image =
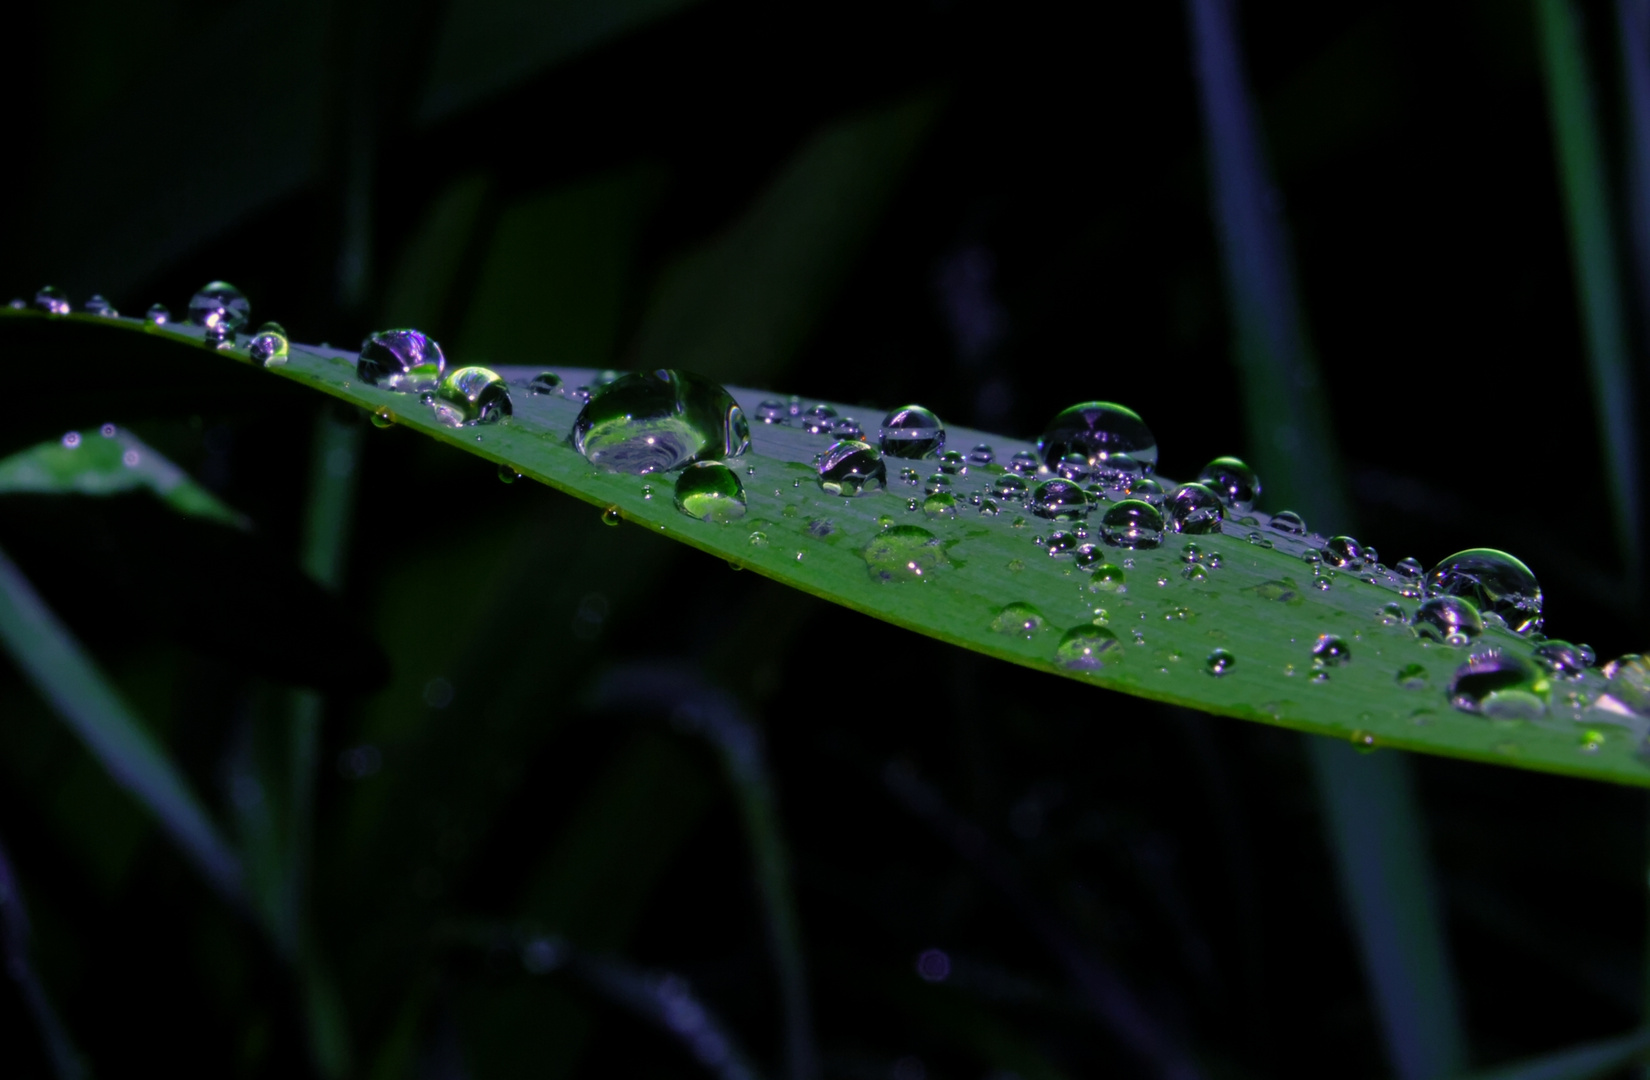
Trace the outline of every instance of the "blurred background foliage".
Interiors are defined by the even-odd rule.
[[[287,940],[217,898],[11,668],[0,671],[0,826],[30,918],[38,980],[93,1071],[374,1077],[653,1076],[737,1075],[738,1060],[671,1034],[708,1007],[761,1074],[786,1077],[1410,1076],[1365,978],[1303,738],[1105,693],[955,651],[760,580],[527,485],[501,486],[489,466],[295,396],[219,394],[191,369],[141,351],[77,360],[12,348],[7,453],[55,432],[118,421],[255,524],[250,534],[186,521],[141,492],[106,500],[4,495],[0,540],[230,827]],[[1210,188],[1187,5],[753,3],[731,0],[108,3],[11,11],[0,60],[9,115],[0,288],[25,297],[45,281],[134,313],[227,277],[298,340],[351,345],[371,328],[418,325],[460,363],[691,367],[719,379],[875,406],[917,399],[955,422],[1024,435],[1075,399],[1117,399],[1149,419],[1173,478],[1222,453],[1250,453]],[[1389,561],[1491,544],[1522,556],[1547,587],[1549,631],[1615,655],[1644,645],[1635,560],[1612,530],[1553,123],[1543,85],[1541,6],[1481,2],[1332,6],[1250,1],[1233,10],[1352,513]],[[1635,791],[1427,759],[1413,773],[1470,1063],[1491,1064],[1633,1029],[1643,1015],[1645,804]],[[1628,1],[1566,4],[1588,63],[1611,221],[1632,219],[1631,59],[1650,48],[1620,31],[1644,13]],[[8,1076],[52,1074],[23,982],[0,989],[0,1050]],[[330,474],[351,514],[332,523],[336,571],[305,537],[305,506]],[[319,709],[318,776],[281,750]],[[1624,328],[1633,364],[1646,354],[1642,319]]]

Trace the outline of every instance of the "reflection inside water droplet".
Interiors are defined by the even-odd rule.
[[[937,416],[931,411],[919,405],[907,405],[890,411],[883,420],[880,430],[880,448],[886,456],[913,459],[941,453],[945,445],[945,431]]]
[[[724,524],[745,516],[747,509],[746,497],[737,473],[720,462],[707,461],[695,463],[682,470],[675,483],[674,494],[676,507],[686,515],[704,521]]]
[[[501,377],[487,368],[472,366],[454,369],[444,377],[437,389],[432,404],[439,420],[452,426],[494,423],[512,414],[512,404],[506,383]]]
[[[1062,666],[1074,670],[1095,670],[1112,661],[1122,659],[1121,643],[1114,633],[1106,627],[1090,624],[1073,627],[1062,636],[1055,650],[1055,662]]]
[[[913,525],[896,525],[880,530],[860,552],[873,579],[885,583],[923,579],[946,565],[947,560],[937,537],[926,529]]]
[[[998,611],[990,625],[990,629],[997,633],[1022,637],[1029,640],[1045,627],[1046,619],[1038,609],[1029,603],[1015,602],[1007,605]]]
[[[591,463],[637,475],[673,470],[688,462],[739,456],[749,448],[749,427],[741,408],[720,384],[691,372],[664,369],[623,375],[602,390],[583,407],[574,425],[572,443]]]
[[[364,383],[396,391],[417,392],[434,390],[443,378],[446,362],[439,344],[420,331],[409,328],[381,330],[363,339],[357,363],[357,375]]]

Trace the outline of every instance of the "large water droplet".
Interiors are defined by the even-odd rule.
[[[1559,677],[1573,679],[1582,677],[1590,665],[1579,647],[1565,641],[1554,639],[1540,644],[1533,652],[1532,658],[1536,664],[1551,674]]]
[[[1443,595],[1427,600],[1421,604],[1414,615],[1413,626],[1418,636],[1457,647],[1466,645],[1483,633],[1484,625],[1480,614],[1471,602],[1457,596]]]
[[[638,475],[671,470],[693,461],[739,456],[749,448],[749,427],[743,412],[722,386],[702,376],[687,371],[661,370],[626,374],[596,393],[580,412],[573,429],[572,444],[595,464]]]
[[[1034,606],[1025,602],[1013,602],[998,610],[989,628],[997,633],[1021,637],[1030,640],[1046,626],[1046,617]]]
[[[1453,673],[1448,689],[1451,705],[1459,710],[1500,719],[1536,719],[1545,712],[1545,704],[1536,692],[1536,672],[1520,659],[1495,650],[1472,656]]]
[[[222,281],[213,281],[204,286],[192,296],[188,306],[188,319],[191,324],[203,327],[209,340],[224,341],[245,326],[250,317],[250,305],[246,297],[233,285]]]
[[[1112,491],[1129,491],[1132,486],[1143,478],[1144,470],[1139,461],[1127,453],[1117,452],[1094,466],[1093,474],[1096,481]]]
[[[1537,581],[1527,566],[1509,554],[1494,549],[1480,548],[1459,552],[1443,560],[1426,576],[1425,589],[1427,597],[1445,595],[1460,596],[1470,600],[1483,614],[1494,614],[1504,620],[1508,628],[1519,634],[1528,634],[1539,630],[1542,624],[1543,597]]]
[[[1122,658],[1123,649],[1117,635],[1107,628],[1093,625],[1080,625],[1069,630],[1063,635],[1055,650],[1055,661],[1065,668],[1077,670],[1096,670],[1106,663]]]
[[[33,305],[36,309],[51,315],[68,315],[71,311],[71,304],[65,293],[60,289],[54,286],[45,286],[36,292],[33,301]]]
[[[1205,670],[1210,674],[1217,677],[1222,676],[1228,672],[1236,662],[1234,655],[1226,649],[1216,647],[1207,657],[1205,661]]]
[[[86,313],[104,317],[117,317],[119,313],[112,303],[100,294],[93,294],[85,303],[83,309]]]
[[[873,579],[884,583],[923,579],[947,563],[943,549],[937,537],[926,529],[912,525],[897,525],[881,530],[860,552]]]
[[[1240,514],[1249,512],[1261,492],[1261,484],[1253,469],[1237,457],[1223,456],[1213,460],[1198,474],[1197,482],[1207,487],[1221,497],[1228,507]]]
[[[506,383],[501,377],[489,369],[475,366],[454,369],[444,377],[435,392],[433,403],[438,417],[442,422],[455,426],[494,422],[512,414],[512,404]]]
[[[283,327],[279,323],[270,322],[263,325],[247,345],[251,359],[256,363],[266,367],[277,366],[287,363],[289,355],[289,344]]]
[[[1086,517],[1092,508],[1089,498],[1076,484],[1063,480],[1048,480],[1037,485],[1028,504],[1033,513],[1042,518],[1059,521],[1080,520]]]
[[[674,494],[676,507],[686,515],[705,521],[724,524],[745,516],[747,508],[746,499],[741,481],[734,471],[718,461],[696,462],[681,471],[675,483]]]
[[[1132,549],[1148,549],[1157,547],[1162,541],[1164,522],[1161,513],[1148,503],[1140,500],[1127,499],[1108,507],[1101,521],[1101,537],[1107,545]]]
[[[885,463],[876,449],[861,441],[846,440],[835,443],[826,450],[818,464],[819,483],[822,489],[835,495],[850,497],[885,487],[887,482]]]
[[[880,447],[884,454],[893,457],[915,459],[942,452],[945,444],[945,432],[940,421],[933,412],[919,405],[908,405],[890,411],[883,420],[880,431]]]
[[[1177,532],[1189,534],[1205,534],[1219,532],[1224,515],[1224,508],[1221,499],[1213,490],[1199,483],[1188,483],[1180,487],[1168,502],[1167,511],[1172,528]]]
[[[1365,551],[1356,539],[1343,535],[1331,537],[1324,545],[1320,552],[1323,561],[1335,567],[1356,570],[1362,567],[1365,561]]]
[[[358,377],[365,383],[396,391],[413,392],[432,390],[439,384],[445,372],[446,361],[439,344],[417,329],[404,328],[379,331],[366,338],[360,348],[357,370]]]
[[[1138,462],[1145,473],[1153,473],[1158,456],[1156,439],[1138,414],[1123,406],[1105,402],[1087,402],[1067,408],[1049,422],[1038,442],[1042,463],[1052,469],[1068,454],[1079,454],[1093,466],[1117,453],[1126,453]]]
[[[1128,496],[1148,503],[1161,510],[1166,502],[1166,494],[1161,484],[1155,479],[1151,477],[1142,477],[1133,481],[1128,485],[1127,492]]]

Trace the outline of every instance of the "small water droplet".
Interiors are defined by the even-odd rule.
[[[1134,549],[1148,549],[1157,547],[1163,536],[1163,518],[1156,508],[1143,501],[1130,499],[1109,506],[1102,518],[1100,531],[1102,540],[1110,546]]]
[[[64,447],[70,449],[75,449],[80,445],[81,437],[79,433],[71,430],[62,437],[61,442]]]
[[[968,460],[971,465],[978,466],[986,466],[995,463],[995,452],[989,444],[979,442],[969,451]]]
[[[760,402],[755,411],[755,415],[760,422],[767,424],[781,423],[788,420],[790,414],[785,403],[774,399],[767,399]]]
[[[119,314],[114,305],[100,294],[93,294],[84,304],[83,309],[86,313],[104,317],[115,317]]]
[[[1234,666],[1236,659],[1232,653],[1222,648],[1216,648],[1208,654],[1205,660],[1205,670],[1211,675],[1217,677],[1223,676]]]
[[[1476,608],[1471,602],[1456,596],[1445,595],[1429,599],[1420,605],[1414,616],[1413,627],[1419,637],[1458,647],[1468,644],[1484,632],[1484,624]]]
[[[1034,514],[1045,519],[1060,521],[1082,520],[1090,512],[1091,503],[1087,495],[1076,484],[1063,480],[1048,480],[1036,486],[1028,505]]]
[[[1554,639],[1541,643],[1533,652],[1532,659],[1540,667],[1551,675],[1572,679],[1581,678],[1589,665],[1578,648],[1568,642]]]
[[[1224,517],[1224,508],[1220,497],[1212,490],[1199,483],[1190,483],[1181,486],[1169,501],[1167,508],[1167,515],[1172,529],[1176,532],[1188,534],[1205,534],[1218,532]]]
[[[1055,659],[1058,664],[1069,669],[1080,670],[1096,670],[1108,662],[1123,658],[1120,643],[1114,632],[1105,627],[1091,624],[1074,627],[1064,634],[1055,649]]]
[[[1306,524],[1301,516],[1293,511],[1285,510],[1273,515],[1270,520],[1269,527],[1283,534],[1293,536],[1300,536],[1305,534],[1307,530]]]
[[[1260,482],[1253,469],[1237,457],[1223,456],[1215,459],[1207,464],[1197,477],[1197,482],[1213,491],[1234,511],[1240,514],[1248,513],[1262,491]]]
[[[880,531],[860,552],[873,580],[886,583],[923,579],[948,563],[937,536],[925,529],[914,525],[894,525]]]
[[[249,355],[253,362],[265,367],[285,365],[289,356],[289,343],[284,329],[279,323],[269,322],[264,324],[252,338],[248,345]]]
[[[188,306],[188,322],[204,329],[208,341],[222,343],[232,339],[233,335],[245,326],[250,317],[250,305],[245,296],[231,284],[221,281],[213,281],[204,286],[192,296]]]
[[[1040,464],[1038,457],[1030,451],[1019,451],[1011,456],[1009,467],[1012,471],[1022,476],[1032,476],[1038,472]]]
[[[1395,679],[1397,685],[1406,690],[1415,690],[1427,688],[1429,682],[1429,676],[1425,667],[1419,664],[1412,663],[1403,666],[1396,672]]]
[[[798,427],[811,434],[829,434],[833,424],[838,418],[837,411],[830,405],[819,403],[802,412],[796,419]]]
[[[759,530],[751,532],[748,538],[748,545],[755,547],[765,547],[769,546],[769,538],[766,532]]]
[[[1023,503],[1028,495],[1028,487],[1022,478],[1012,473],[1005,473],[996,479],[992,489],[993,496],[999,500],[1018,503]]]
[[[367,384],[401,392],[421,392],[435,390],[445,374],[446,362],[439,344],[419,330],[408,328],[381,330],[363,339],[356,368],[358,377]]]
[[[1417,579],[1423,574],[1423,565],[1413,558],[1406,557],[1395,564],[1393,570],[1401,577],[1407,579]]]
[[[997,633],[1031,639],[1046,626],[1046,618],[1037,608],[1027,602],[1013,602],[1003,607],[997,612],[990,625],[990,629]]]
[[[747,513],[746,497],[737,473],[719,461],[705,461],[691,464],[678,475],[674,488],[674,503],[682,513],[702,521],[724,524],[742,517]]]
[[[111,423],[105,423],[100,428],[100,435],[105,438],[113,438],[116,434],[117,428]]]
[[[1048,555],[1056,557],[1072,554],[1077,548],[1079,544],[1078,538],[1070,532],[1060,531],[1051,534],[1046,543],[1046,550]]]
[[[1092,475],[1092,470],[1086,458],[1079,454],[1067,454],[1052,466],[1060,478],[1079,484],[1086,482]]]
[[[47,285],[37,291],[34,297],[33,305],[36,309],[51,315],[68,315],[71,311],[71,304],[65,293],[59,288]]]
[[[880,428],[880,447],[885,456],[914,459],[937,454],[943,451],[945,443],[945,432],[940,421],[933,412],[919,405],[907,405],[890,411],[885,417]]]
[[[957,500],[952,494],[943,490],[928,495],[922,502],[922,510],[928,518],[955,517],[957,512]]]
[[[1349,740],[1360,753],[1369,753],[1377,749],[1377,740],[1373,733],[1359,729],[1352,731],[1349,735]]]
[[[1145,473],[1153,473],[1158,457],[1158,449],[1155,437],[1139,415],[1126,407],[1112,403],[1093,401],[1072,406],[1062,411],[1047,424],[1037,444],[1042,463],[1052,469],[1069,454],[1077,454],[1090,465],[1095,465],[1118,453],[1127,454],[1138,462]]]
[[[749,427],[741,408],[720,384],[687,371],[660,370],[623,375],[585,404],[574,425],[572,443],[592,463],[637,475],[672,470],[690,462],[739,456],[749,448]]]
[[[817,465],[820,488],[832,494],[845,497],[853,497],[885,487],[887,481],[885,464],[879,452],[867,443],[855,440],[843,440],[835,443],[824,452]]]
[[[395,414],[387,408],[382,407],[371,413],[371,421],[374,426],[382,429],[392,427],[398,420]]]
[[[1533,668],[1519,659],[1496,649],[1470,656],[1453,674],[1448,689],[1451,705],[1458,710],[1499,719],[1537,719],[1546,712],[1545,703],[1537,693],[1540,688]]]
[[[1341,637],[1332,634],[1320,634],[1312,647],[1313,666],[1316,670],[1340,666],[1351,661],[1351,648]]]
[[[847,440],[864,441],[865,435],[863,427],[856,419],[849,417],[842,417],[832,422],[829,429],[829,434],[834,438],[840,440]]]
[[[1332,584],[1330,577],[1317,577],[1313,583],[1314,587],[1320,591],[1330,591]]]
[[[433,406],[440,422],[453,426],[494,423],[512,414],[512,404],[506,382],[490,369],[474,366],[453,369],[444,376],[436,391]]]
[[[1246,538],[1250,544],[1266,549],[1273,549],[1275,545],[1273,541],[1267,538],[1257,531],[1251,531]]]
[[[546,395],[558,393],[562,389],[563,379],[553,371],[542,371],[529,381],[527,388],[532,395]]]
[[[157,326],[169,324],[172,318],[169,310],[163,304],[157,303],[150,306],[147,310],[144,317],[147,324],[153,326]]]
[[[930,495],[938,493],[951,491],[953,483],[952,478],[943,473],[933,473],[924,484],[924,493]]]
[[[622,519],[620,509],[617,505],[607,507],[602,513],[601,518],[604,525],[615,527],[621,524]]]
[[[522,475],[507,463],[500,463],[498,466],[497,474],[500,481],[506,484],[512,484]]]
[[[1535,578],[1526,565],[1507,553],[1493,549],[1481,548],[1459,552],[1441,561],[1427,576],[1424,587],[1428,598],[1446,595],[1463,597],[1471,601],[1482,614],[1499,616],[1514,633],[1525,634],[1540,631],[1542,624],[1543,595]]]
[[[1383,625],[1391,626],[1408,624],[1409,620],[1408,614],[1402,606],[1395,602],[1389,602],[1381,607],[1376,613],[1376,619]]]

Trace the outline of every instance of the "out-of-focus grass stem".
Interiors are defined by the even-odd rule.
[[[45,1047],[47,1057],[58,1080],[78,1080],[88,1074],[85,1064],[52,1005],[30,958],[30,925],[16,876],[4,846],[0,843],[0,956],[8,975],[15,983]]]

